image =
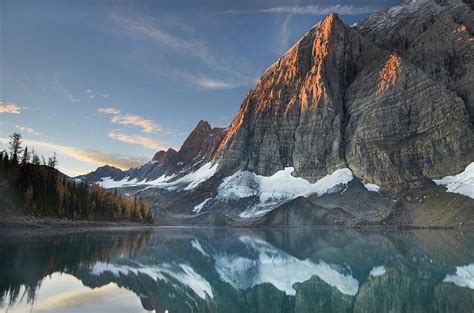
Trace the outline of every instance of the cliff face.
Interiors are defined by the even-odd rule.
[[[336,15],[330,15],[317,24],[296,43],[286,54],[266,71],[254,89],[249,92],[219,147],[220,169],[226,172],[234,172],[239,169],[245,169],[261,175],[270,175],[286,167],[295,167],[294,175],[314,181],[337,169],[348,167],[362,180],[390,188],[409,182],[432,178],[458,172],[473,159],[473,139],[472,124],[469,119],[469,91],[460,92],[473,75],[467,69],[463,77],[446,70],[441,78],[432,77],[429,71],[411,62],[417,61],[411,54],[421,58],[414,49],[407,57],[370,38],[386,34],[372,30],[368,39],[362,35],[369,31],[358,31],[343,24]],[[391,18],[386,21],[366,21],[361,25],[376,24],[391,29],[405,20]],[[463,60],[469,60],[472,56],[472,49],[465,48]],[[459,35],[453,35],[444,41],[456,41]],[[427,46],[419,48],[429,54]],[[403,8],[413,6],[408,1]]]
[[[460,0],[410,0],[401,5],[374,15],[359,24],[356,28],[359,32],[383,49],[396,53],[422,70],[434,80],[442,84],[461,98],[470,114],[471,123],[474,122],[474,73],[474,56],[473,52],[474,40],[473,34],[474,30],[474,14],[471,7],[466,3]]]

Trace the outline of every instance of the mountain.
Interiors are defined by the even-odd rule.
[[[213,128],[202,120],[178,150],[159,151],[147,165],[107,177],[88,174],[81,179],[108,187],[119,187],[120,192],[139,195],[150,199],[159,220],[179,224],[209,223],[216,220],[226,224],[263,225],[282,223],[291,226],[303,220],[310,224],[332,224],[355,225],[379,223],[417,226],[474,224],[474,216],[470,213],[474,206],[474,131],[473,12],[468,4],[460,0],[408,0],[400,5],[374,15],[351,27],[344,24],[336,14],[331,14],[315,25],[278,60],[266,70],[254,88],[249,91],[230,126],[226,129]]]
[[[407,182],[459,172],[473,157],[474,138],[464,101],[402,57],[380,49],[353,29],[344,25],[336,15],[330,15],[316,25],[279,60],[267,70],[256,86],[248,95],[220,147],[222,154],[219,165],[224,168],[245,169],[267,176],[287,167],[294,167],[294,175],[315,181],[341,168],[350,168],[354,174],[365,182],[391,188]]]
[[[90,183],[97,183],[106,188],[122,187],[125,185],[130,186],[143,185],[164,182],[159,179],[166,177],[170,180],[176,180],[199,169],[202,165],[211,167],[211,164],[206,164],[211,161],[225,133],[225,129],[221,128],[212,128],[207,121],[200,121],[184,142],[180,150],[176,151],[171,148],[165,151],[163,150],[156,153],[150,162],[142,166],[124,171],[107,165],[99,168],[88,174],[76,177],[79,180]]]

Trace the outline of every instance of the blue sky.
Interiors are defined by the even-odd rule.
[[[398,3],[394,0],[351,1],[207,0],[115,1],[47,1],[2,0],[0,4],[1,17],[0,26],[0,149],[6,148],[9,134],[18,131],[22,133],[26,144],[45,156],[57,151],[61,170],[70,175],[82,174],[106,163],[124,168],[147,162],[156,151],[170,147],[177,149],[200,119],[207,120],[214,126],[226,127],[237,111],[245,95],[268,66],[274,62],[306,31],[330,12],[337,12],[346,24],[351,24],[362,19],[374,12]]]

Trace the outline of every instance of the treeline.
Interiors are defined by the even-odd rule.
[[[10,138],[9,152],[5,151],[0,152],[0,189],[4,201],[8,201],[19,213],[43,217],[57,217],[81,220],[100,221],[126,221],[142,223],[154,223],[152,215],[147,203],[139,198],[130,198],[116,195],[107,191],[96,185],[90,186],[82,182],[77,182],[55,169],[58,163],[55,155],[46,160],[42,157],[42,163],[37,155],[33,152],[29,152],[27,147],[22,148],[21,134],[14,133]]]

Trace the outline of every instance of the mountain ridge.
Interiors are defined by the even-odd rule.
[[[195,216],[204,221],[207,215],[218,214],[237,223],[249,224],[242,217],[253,218],[272,211],[276,217],[280,208],[290,215],[292,206],[305,201],[292,201],[303,195],[290,184],[301,186],[313,194],[304,194],[314,206],[324,203],[325,207],[333,209],[329,223],[340,220],[338,214],[358,223],[371,220],[375,216],[385,217],[391,212],[389,223],[397,224],[404,209],[412,206],[412,189],[417,189],[415,198],[439,198],[443,206],[453,202],[458,206],[446,224],[455,224],[458,214],[465,215],[467,210],[474,207],[472,199],[443,191],[439,178],[460,173],[474,160],[474,127],[473,121],[474,95],[468,87],[474,85],[474,61],[472,29],[469,23],[473,11],[463,1],[408,0],[400,5],[372,16],[352,27],[346,25],[333,13],[317,23],[279,59],[269,67],[244,99],[235,117],[228,128],[212,128],[206,121],[200,121],[178,151],[159,151],[150,162],[141,167],[116,174],[113,180],[123,180],[121,193],[140,195],[150,199],[159,215],[181,214],[178,220]],[[344,196],[345,192],[361,199],[373,199],[353,208]],[[91,183],[100,182],[95,175],[80,177]],[[318,200],[327,194],[331,202]],[[321,186],[325,186],[323,194],[315,193]],[[339,176],[344,170],[351,176]],[[415,222],[423,223],[423,216]]]

